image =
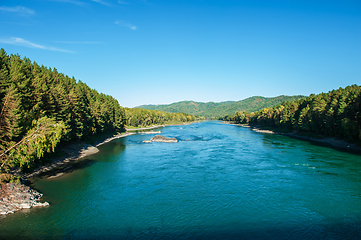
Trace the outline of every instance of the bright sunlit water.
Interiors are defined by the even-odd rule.
[[[223,124],[216,121],[210,121],[181,126],[173,126],[157,129],[162,131],[161,135],[178,138],[179,143],[142,143],[143,140],[149,140],[153,135],[135,135],[120,139],[100,147],[100,152],[87,158],[84,166],[62,177],[54,179],[38,179],[32,186],[44,194],[43,199],[51,203],[50,207],[33,209],[16,213],[0,219],[0,238],[67,239],[321,239],[359,239],[361,235],[361,156],[335,150],[284,136],[258,133],[243,127]]]

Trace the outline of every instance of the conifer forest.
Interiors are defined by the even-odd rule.
[[[53,152],[59,142],[69,142],[82,140],[100,133],[119,133],[125,131],[125,126],[141,127],[175,122],[179,123],[190,122],[196,120],[194,116],[182,113],[166,113],[161,111],[151,110],[123,108],[114,97],[93,90],[84,83],[68,76],[58,72],[56,68],[41,66],[27,58],[23,58],[18,54],[9,55],[1,48],[0,53],[0,156],[0,172],[8,171],[10,167],[17,166],[24,168],[29,168],[47,152]]]

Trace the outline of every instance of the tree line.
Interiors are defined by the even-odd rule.
[[[245,99],[238,101],[229,101],[216,103],[214,102],[207,102],[207,103],[191,101],[183,101],[170,104],[160,105],[143,105],[138,107],[140,108],[152,110],[157,110],[169,112],[181,112],[190,114],[195,115],[200,115],[212,119],[217,119],[223,116],[233,114],[235,112],[240,110],[248,112],[254,112],[262,109],[267,107],[271,107],[281,103],[285,101],[293,101],[305,97],[300,95],[293,96],[289,96],[281,95],[281,96],[270,98],[259,96],[255,96]]]
[[[28,167],[43,156],[45,152],[53,152],[58,142],[65,142],[82,140],[99,133],[124,131],[126,125],[137,127],[155,124],[161,124],[171,121],[185,122],[194,121],[195,117],[190,115],[177,113],[171,114],[163,112],[138,109],[129,109],[121,107],[117,100],[111,96],[96,91],[80,81],[58,72],[56,68],[49,68],[31,61],[27,57],[22,58],[19,54],[8,55],[2,47],[0,53],[0,172],[8,170],[12,165]]]
[[[222,119],[228,121],[233,121],[237,123],[255,125],[268,126],[285,130],[295,130],[301,132],[307,132],[346,140],[346,141],[361,144],[361,87],[357,85],[352,85],[345,88],[341,88],[324,93],[318,94],[312,94],[306,98],[304,98],[294,101],[288,101],[276,106],[269,108],[265,108],[259,111],[250,113],[243,112],[237,112],[233,115],[223,117]]]
[[[154,110],[150,110],[138,108],[125,108],[125,122],[126,126],[139,127],[143,126],[156,125],[161,125],[165,123],[169,124],[170,123],[182,123],[191,122],[204,119],[203,117],[196,117],[192,115],[184,113],[170,113],[162,111]]]

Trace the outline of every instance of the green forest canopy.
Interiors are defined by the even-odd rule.
[[[7,171],[11,166],[30,167],[46,153],[53,151],[59,142],[79,141],[99,133],[115,133],[124,131],[125,126],[131,126],[135,127],[177,122],[191,122],[198,119],[192,115],[204,115],[208,117],[215,117],[229,115],[224,120],[231,120],[236,122],[270,126],[288,130],[295,130],[320,134],[327,136],[336,137],[352,142],[361,143],[361,115],[360,111],[361,97],[361,90],[359,86],[355,85],[316,95],[312,94],[306,98],[302,96],[280,96],[275,98],[253,97],[238,102],[202,103],[187,101],[166,105],[148,105],[143,108],[160,108],[155,110],[136,108],[124,108],[119,105],[118,101],[111,96],[98,92],[82,82],[58,72],[55,68],[48,68],[31,61],[27,58],[22,58],[17,54],[8,56],[3,48],[0,52],[0,171]],[[183,113],[169,113],[174,111]]]
[[[209,118],[217,118],[222,117],[228,115],[233,115],[236,111],[240,111],[253,112],[260,110],[267,107],[272,107],[286,101],[293,101],[305,97],[300,95],[294,96],[286,96],[282,95],[277,97],[269,98],[258,96],[251,97],[243,100],[237,101],[230,101],[217,103],[211,102],[206,103],[190,101],[183,101],[170,104],[166,105],[143,105],[138,107],[141,108],[155,110],[159,110],[167,112],[181,112],[190,114],[195,115],[200,115]]]
[[[53,69],[41,66],[25,57],[21,58],[19,54],[8,56],[2,47],[0,53],[0,171],[14,165],[28,167],[38,159],[42,157],[44,153],[53,151],[59,142],[77,141],[99,133],[114,133],[124,131],[125,125],[136,127],[162,124],[170,122],[189,122],[197,119],[193,116],[182,113],[169,113],[139,109],[126,109],[120,106],[117,100],[111,96],[95,91],[82,82],[69,77]]]
[[[290,101],[252,113],[242,112],[237,112],[233,115],[224,117],[224,120],[233,121],[237,123],[246,123],[254,125],[268,126],[290,131],[295,130],[300,132],[313,133],[346,140],[346,141],[361,144],[361,87],[357,85],[352,85],[345,88],[341,88],[324,93],[318,94],[312,94],[306,98],[304,98],[294,101]]]

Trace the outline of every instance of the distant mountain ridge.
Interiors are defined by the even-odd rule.
[[[294,101],[306,97],[301,95],[290,96],[280,95],[282,96],[273,97],[269,98],[260,96],[254,96],[243,100],[237,101],[228,101],[216,103],[214,102],[207,102],[207,103],[191,101],[183,101],[170,104],[156,105],[142,105],[135,108],[140,108],[152,110],[158,110],[172,113],[177,112],[185,113],[194,115],[203,116],[209,118],[214,118],[223,117],[227,115],[233,115],[237,111],[255,112],[264,108],[271,107],[281,104],[287,101]]]

